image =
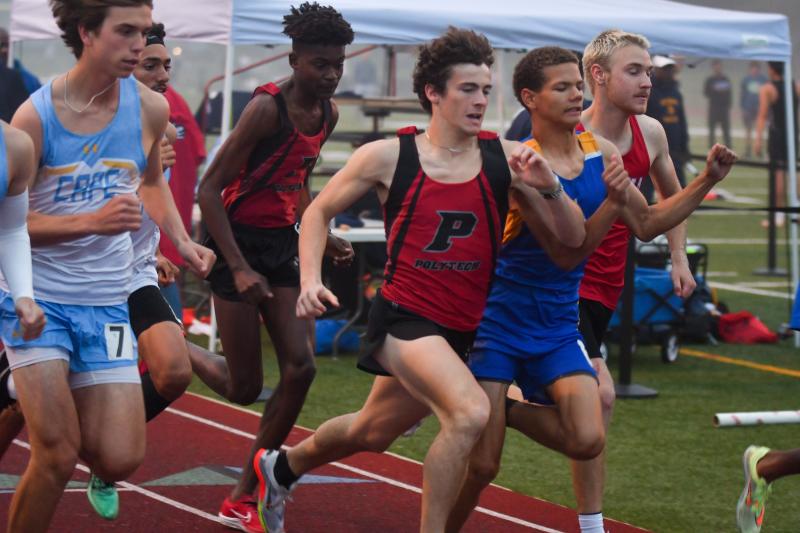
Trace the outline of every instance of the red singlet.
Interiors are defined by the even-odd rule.
[[[624,275],[630,231],[620,218],[612,226],[606,236],[598,247],[590,256],[585,267],[585,272],[579,290],[580,297],[588,300],[597,301],[613,311],[616,307],[624,285]],[[629,120],[633,138],[631,148],[622,158],[624,167],[637,188],[640,188],[643,181],[650,171],[650,159],[645,140],[635,116],[631,116]]]
[[[384,208],[388,255],[382,292],[383,297],[442,326],[459,331],[472,331],[479,325],[485,305],[498,251],[508,206],[508,192],[512,177],[497,133],[482,132],[478,135],[483,167],[475,178],[461,183],[443,183],[429,178],[422,170],[416,145],[416,127],[399,130],[400,152],[397,166]]]
[[[262,228],[270,228],[290,226],[296,222],[296,210],[300,194],[305,185],[308,174],[316,162],[323,144],[331,131],[331,105],[329,100],[322,100],[323,112],[323,122],[319,132],[312,136],[306,136],[291,122],[283,96],[276,85],[269,83],[256,89],[253,96],[263,93],[271,95],[277,104],[280,120],[280,130],[276,135],[262,140],[253,150],[237,178],[223,190],[223,202],[231,222]]]

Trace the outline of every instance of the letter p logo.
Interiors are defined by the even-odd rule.
[[[449,211],[438,211],[441,220],[433,240],[427,246],[424,250],[428,252],[446,252],[451,246],[451,238],[464,238],[470,236],[473,232],[477,222],[477,216],[471,212]]]

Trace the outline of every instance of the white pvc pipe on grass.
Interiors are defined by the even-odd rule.
[[[718,413],[714,415],[713,422],[714,427],[725,427],[750,426],[766,424],[791,424],[800,423],[800,409],[793,411],[775,411],[753,412],[725,413]]]

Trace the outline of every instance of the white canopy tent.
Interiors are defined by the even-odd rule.
[[[457,0],[406,0],[401,3],[376,0],[325,0],[340,10],[353,27],[358,44],[414,45],[435,38],[450,25],[469,28],[484,33],[494,47],[523,50],[545,45],[559,45],[571,49],[580,49],[599,32],[609,28],[618,28],[646,35],[653,45],[654,52],[729,59],[782,61],[785,65],[785,84],[789,161],[796,161],[791,94],[791,46],[788,21],[784,15],[713,9],[664,0],[571,0],[505,0],[499,3]],[[287,0],[192,0],[191,7],[179,0],[155,0],[154,19],[164,23],[170,37],[220,44],[227,46],[222,130],[225,137],[230,127],[233,59],[236,44],[288,44],[288,40],[282,33],[282,19],[294,2]],[[46,0],[11,0],[10,43],[26,40],[58,38],[58,32]],[[799,262],[796,225],[790,225],[792,286],[797,287]],[[797,208],[796,167],[790,164],[789,205]]]

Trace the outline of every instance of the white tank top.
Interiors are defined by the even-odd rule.
[[[142,207],[142,224],[139,230],[131,233],[134,257],[133,276],[130,291],[132,293],[141,288],[149,285],[158,287],[158,275],[156,269],[156,260],[155,256],[160,240],[160,232],[159,228]],[[165,178],[169,181],[171,168],[164,172]]]
[[[30,191],[30,209],[49,215],[70,215],[97,211],[117,194],[136,194],[146,163],[146,156],[142,147],[141,106],[137,82],[131,77],[120,79],[119,103],[116,114],[107,126],[97,133],[86,135],[70,132],[59,121],[52,102],[52,81],[30,96],[41,121],[43,140],[41,160],[36,183]],[[79,239],[52,245],[32,247],[33,279],[35,297],[48,302],[79,305],[114,305],[126,303],[132,279],[133,253],[130,232],[110,236],[90,235]],[[8,289],[3,279],[0,286]]]

